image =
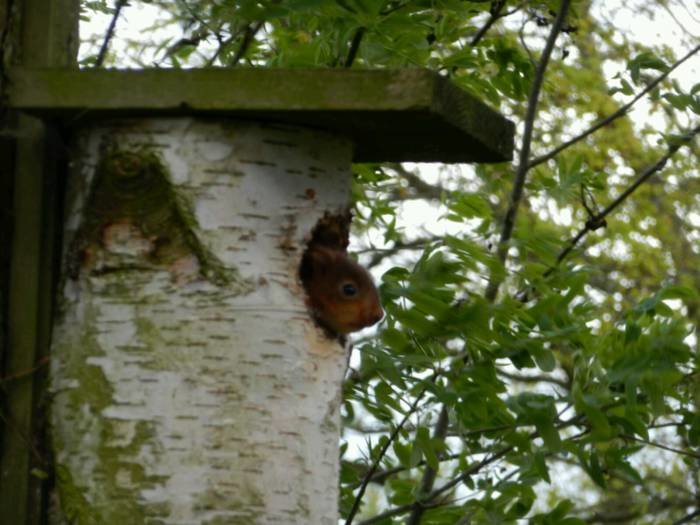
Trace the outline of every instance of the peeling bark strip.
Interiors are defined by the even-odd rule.
[[[52,419],[58,496],[65,519],[79,523],[331,524],[337,521],[339,395],[346,357],[336,342],[323,336],[310,320],[297,277],[300,257],[314,225],[325,213],[342,214],[349,204],[351,144],[343,139],[300,128],[181,118],[110,122],[83,131],[79,138],[68,203],[66,271],[52,349]]]

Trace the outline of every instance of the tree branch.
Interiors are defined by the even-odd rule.
[[[363,37],[365,33],[366,29],[365,27],[358,27],[353,36],[348,54],[342,65],[345,68],[350,68],[352,65],[355,59],[361,43]]]
[[[103,65],[110,42],[113,37],[115,31],[116,23],[123,7],[127,6],[128,0],[116,0],[115,9],[103,42],[93,67],[98,68]]]
[[[621,434],[620,437],[636,442],[645,444],[649,446],[672,452],[676,454],[696,459],[700,459],[700,454],[691,452],[686,450],[682,450],[670,447],[666,445],[637,437],[632,435],[626,434]]]
[[[406,522],[407,525],[419,525],[425,508],[421,503],[423,495],[427,494],[432,490],[437,474],[437,470],[428,465],[425,470],[421,482],[418,493],[420,499],[417,503]],[[446,408],[444,404],[439,415],[433,434],[433,439],[445,439],[449,424],[449,416]]]
[[[393,443],[404,425],[415,411],[419,403],[427,389],[425,387],[417,396],[410,408],[391,434],[380,450],[372,465],[365,475],[360,486],[344,525],[351,525],[356,514],[367,487],[371,481],[381,462],[392,443]]]
[[[514,381],[526,383],[533,383],[546,382],[554,384],[568,390],[571,386],[568,381],[556,378],[552,376],[544,374],[526,375],[511,374],[502,370],[497,370],[498,375]]]
[[[528,161],[531,145],[538,100],[545,73],[556,39],[562,28],[571,0],[562,0],[556,17],[536,69],[529,96],[524,124],[524,130],[514,185],[511,194],[509,206],[505,217],[497,252],[498,258],[501,263],[505,262],[518,208],[521,200],[526,177],[529,168]],[[497,273],[493,272],[490,277],[485,296],[487,300],[492,301],[496,298],[502,279]]]
[[[442,198],[444,194],[451,192],[439,185],[435,185],[425,182],[420,176],[399,164],[391,167],[399,177],[403,178],[418,194],[415,198],[425,198],[438,200]]]
[[[639,93],[629,102],[607,117],[604,118],[585,131],[558,146],[549,152],[533,159],[528,162],[528,169],[554,158],[557,154],[590,135],[602,127],[627,114],[634,104],[644,96],[658,86],[673,71],[699,51],[700,51],[700,45],[698,45],[673,65],[666,71],[653,80],[649,85]]]
[[[245,30],[242,41],[239,47],[231,61],[230,65],[235,66],[244,56],[254,39],[259,30],[263,27],[264,21],[263,20],[256,22],[252,25],[248,25]]]
[[[498,19],[506,15],[501,14],[502,9],[506,4],[506,0],[496,0],[491,3],[489,11],[489,17],[486,22],[470,41],[469,45],[473,47],[477,45],[479,42]]]
[[[13,381],[34,373],[49,362],[50,358],[49,356],[44,356],[39,360],[35,366],[29,369],[18,372],[14,374],[3,377],[0,377],[0,386],[3,383]]]
[[[510,445],[484,459],[441,487],[433,491],[420,502],[411,503],[390,509],[386,511],[361,522],[359,525],[371,525],[390,517],[400,515],[412,510],[421,509],[421,515],[424,510],[437,506],[429,502],[446,491],[455,486],[471,475],[476,473],[483,467],[499,459],[512,450],[514,446]]]
[[[403,250],[410,250],[423,249],[426,245],[439,239],[441,237],[435,236],[423,237],[408,241],[394,241],[394,244],[390,248],[380,249],[370,249],[358,250],[353,253],[360,253],[370,252],[373,254],[370,260],[365,266],[368,268],[373,268],[382,262],[386,257],[391,256]]]
[[[554,270],[568,255],[588,232],[598,229],[598,225],[628,197],[640,186],[652,176],[663,168],[671,157],[684,145],[690,143],[693,137],[700,132],[700,126],[696,126],[680,140],[669,146],[667,152],[656,162],[652,165],[646,168],[638,178],[610,204],[602,211],[587,220],[584,227],[569,241],[567,246],[561,251],[554,266],[550,268],[543,274],[545,277],[551,274]]]
[[[696,517],[700,516],[700,509],[698,509],[693,512],[688,514],[679,520],[673,522],[673,525],[680,525],[688,523],[692,523],[692,522]]]

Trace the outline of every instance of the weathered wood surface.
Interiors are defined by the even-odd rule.
[[[72,124],[107,116],[201,115],[224,116],[302,125],[338,133],[351,139],[355,145],[354,160],[358,162],[391,161],[484,162],[510,161],[513,148],[513,123],[442,76],[424,69],[388,70],[286,69],[116,70],[22,69],[11,71],[10,105],[44,116],[59,117]]]

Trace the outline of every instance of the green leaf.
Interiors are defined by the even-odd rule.
[[[450,219],[459,222],[470,218],[477,217],[489,220],[491,212],[491,208],[481,195],[465,193],[455,193],[447,204],[450,211],[454,214]]]
[[[439,467],[439,458],[432,439],[430,438],[429,431],[426,427],[419,427],[416,432],[416,444],[420,449],[427,463],[432,469],[437,470]]]
[[[415,487],[415,482],[409,479],[395,478],[391,478],[389,481],[389,486],[390,490],[389,495],[389,501],[394,505],[405,505],[415,501],[415,497],[414,493]]]
[[[700,445],[700,415],[695,414],[690,419],[690,425],[688,429],[688,436],[689,444],[696,447]]]
[[[664,61],[652,53],[650,52],[643,52],[628,62],[628,68],[635,83],[639,83],[641,71],[648,69],[651,69],[661,71],[665,71],[669,68]]]
[[[525,423],[534,424],[537,429],[547,448],[552,451],[557,451],[561,449],[561,439],[558,431],[554,425],[557,418],[556,411],[555,402],[553,398],[545,395],[526,392],[510,398],[508,402],[509,406],[518,416],[518,423]]]
[[[630,320],[626,323],[625,330],[625,343],[627,344],[632,343],[638,340],[642,332],[640,326],[635,322]]]
[[[548,469],[546,462],[545,454],[537,450],[532,456],[533,462],[533,470],[537,475],[540,478],[548,483],[552,483],[551,482]]]
[[[601,408],[602,402],[591,396],[586,396],[579,385],[575,384],[572,393],[575,406],[578,412],[585,414],[592,430],[591,435],[591,440],[596,441],[604,441],[615,435],[609,423],[608,418]]]
[[[395,440],[392,445],[392,448],[402,466],[408,467],[409,466],[415,466],[415,464],[412,460],[412,456],[413,448],[411,444],[405,443]]]
[[[346,461],[341,461],[340,478],[340,482],[343,484],[356,485],[360,483],[360,478],[353,464]]]
[[[660,290],[659,295],[660,299],[672,299],[693,300],[697,299],[699,295],[697,290],[686,286],[676,285],[668,285]]]
[[[663,95],[663,98],[669,102],[673,107],[679,110],[684,110],[688,107],[692,106],[694,99],[691,95],[675,94],[670,94],[668,93]]]
[[[578,518],[572,517],[567,517],[568,514],[575,510],[574,504],[568,500],[563,500],[558,502],[555,508],[548,513],[537,514],[530,519],[530,524],[535,525],[585,525],[586,522]]]
[[[374,385],[374,393],[377,400],[380,404],[386,407],[390,407],[397,411],[402,412],[402,408],[399,402],[395,399],[395,395],[393,391],[389,385],[382,381],[380,381]]]

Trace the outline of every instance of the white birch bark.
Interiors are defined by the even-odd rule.
[[[133,151],[157,151],[178,198],[192,209],[189,226],[203,250],[162,264],[147,260],[160,240],[127,219],[92,225],[89,255],[75,275],[64,277],[52,348],[52,431],[61,513],[80,523],[123,524],[337,524],[339,401],[346,356],[339,344],[323,335],[310,320],[297,275],[303,244],[316,221],[327,211],[334,213],[344,210],[349,200],[351,144],[343,139],[307,129],[242,122],[176,118],[104,123],[83,132],[77,143],[69,188],[65,242],[69,260],[85,223],[96,166],[107,145]]]

